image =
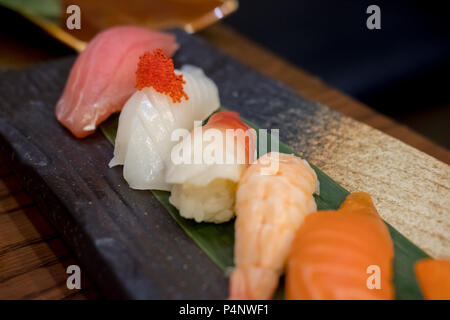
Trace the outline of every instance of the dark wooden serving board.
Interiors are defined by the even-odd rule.
[[[156,299],[160,298],[215,299],[226,299],[228,282],[226,276],[197,246],[182,230],[150,192],[131,190],[123,179],[121,169],[117,167],[110,169],[107,165],[112,156],[113,148],[100,131],[83,140],[76,139],[58,123],[54,115],[54,107],[61,93],[75,57],[38,65],[25,71],[0,72],[0,144],[10,151],[12,163],[32,196],[79,258],[82,267],[108,297],[117,298]],[[329,119],[338,119],[344,116],[307,100],[280,84],[251,70],[218,51],[197,37],[176,30],[177,37],[181,47],[174,60],[176,65],[191,64],[200,66],[218,85],[223,106],[239,112],[246,118],[266,128],[281,128],[280,137],[285,143],[298,146],[301,138],[302,151],[307,157],[309,142],[314,143],[315,128],[324,128]]]

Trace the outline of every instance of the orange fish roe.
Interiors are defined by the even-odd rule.
[[[181,102],[182,96],[187,100],[189,99],[182,86],[186,83],[183,79],[183,75],[176,75],[174,72],[173,60],[167,57],[167,55],[160,49],[156,49],[151,53],[147,51],[139,58],[138,67],[136,73],[136,88],[140,90],[146,87],[152,87],[157,91],[171,97],[174,103]]]

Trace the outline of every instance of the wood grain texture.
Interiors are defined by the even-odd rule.
[[[43,216],[40,210],[23,189],[17,176],[13,172],[2,151],[0,155],[0,299],[91,299],[99,297],[98,290],[91,284],[86,275],[82,274],[82,290],[68,290],[66,284],[67,277],[66,270],[67,266],[79,263],[73,259],[73,255],[62,242],[59,236]]]
[[[311,99],[327,105],[343,113],[377,128],[445,162],[450,163],[449,151],[443,149],[395,122],[375,112],[362,104],[327,86],[318,79],[280,59],[226,27],[217,25],[202,32],[201,36],[228,53],[261,72],[279,80]],[[32,201],[29,195],[23,191],[17,178],[12,173],[3,153],[0,153],[0,252],[6,248],[10,251],[33,245],[40,242],[46,243],[60,238],[42,217],[41,212]],[[34,262],[32,271],[28,266],[26,261],[32,261],[33,251],[29,251],[22,259],[22,266],[30,271],[21,272],[4,282],[0,282],[0,298],[14,299],[19,298],[85,299],[98,298],[100,293],[91,285],[83,286],[84,289],[78,292],[68,291],[65,285],[66,276],[65,267],[72,258],[70,254],[59,259],[59,252],[54,252],[51,247],[47,245],[48,251],[43,255],[49,264]],[[34,62],[46,59],[41,57],[41,53],[33,57],[33,48],[27,48],[30,53],[25,60],[20,62],[21,66]],[[15,54],[13,50],[1,50],[1,61],[10,61]],[[3,267],[7,262],[4,255],[0,254],[0,275]],[[5,62],[0,67],[10,67]],[[53,258],[48,257],[53,254]]]

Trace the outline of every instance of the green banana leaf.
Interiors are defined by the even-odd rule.
[[[12,10],[25,13],[43,18],[44,18],[55,23],[58,22],[62,15],[62,9],[60,0],[0,0],[0,4]]]
[[[177,209],[169,203],[170,192],[160,191],[151,191],[180,226],[217,265],[227,273],[233,268],[234,222],[234,221],[222,224],[200,223],[181,217]],[[394,283],[396,299],[424,299],[421,292],[414,273],[414,263],[429,256],[387,223],[394,245],[395,254],[394,261]],[[337,209],[349,193],[349,192],[312,164],[320,182],[320,195],[314,195],[318,210]],[[114,115],[101,126],[102,131],[109,141],[114,144],[118,123],[118,115]],[[280,153],[298,154],[281,142],[279,142]],[[283,285],[281,285],[274,298],[283,298]],[[246,123],[258,131],[259,127],[252,122],[242,119]],[[270,135],[268,135],[268,148],[270,151]]]

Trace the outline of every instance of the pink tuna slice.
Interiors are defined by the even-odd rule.
[[[82,138],[92,134],[95,130],[97,125],[104,121],[113,113],[121,110],[125,102],[135,91],[135,74],[140,55],[147,51],[152,51],[160,47],[169,57],[179,48],[173,35],[133,26],[120,26],[108,29],[98,34],[78,57],[72,68],[63,93],[56,106],[56,118],[77,137]]]

